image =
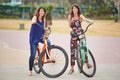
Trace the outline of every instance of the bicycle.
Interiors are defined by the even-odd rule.
[[[87,32],[89,26],[93,24],[91,23],[89,23],[86,28],[84,32],[83,29],[80,29],[77,33],[73,32],[70,33],[71,35],[76,37],[77,39],[77,44],[76,55],[75,56],[78,67],[80,73],[82,73],[86,76],[89,77],[93,77],[95,75],[96,71],[96,63],[93,55],[92,54],[92,53],[88,47],[86,41],[85,33]],[[88,62],[92,64],[92,68],[88,68],[87,65],[84,64],[87,62]]]
[[[34,59],[33,67],[34,71],[38,74],[40,74],[41,70],[38,64],[38,60],[41,53],[45,48],[46,46],[46,42],[43,43],[43,44],[39,42],[37,45],[36,53],[36,57]],[[49,26],[47,29],[46,27],[47,35],[46,33],[46,38],[48,38],[48,37],[51,32],[51,30]],[[37,26],[42,28],[40,24],[38,23],[36,23]]]
[[[34,69],[36,73],[40,73],[41,72],[46,76],[50,78],[55,78],[61,76],[66,70],[68,66],[69,59],[68,58],[67,52],[61,47],[56,45],[49,45],[48,47],[47,41],[48,37],[51,32],[50,28],[45,34],[43,39],[44,41],[43,46],[41,52],[40,49],[37,49],[38,53],[39,53],[38,58],[38,62],[37,66],[39,67],[35,67],[36,65],[36,63],[34,64]]]

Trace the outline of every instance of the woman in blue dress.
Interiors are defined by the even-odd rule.
[[[30,46],[30,50],[29,65],[29,70],[28,75],[31,76],[32,76],[32,70],[35,54],[36,56],[36,51],[38,42],[44,43],[43,42],[44,28],[45,27],[46,17],[45,18],[46,14],[46,11],[44,7],[39,7],[35,13],[32,19],[32,22],[30,31],[29,40]],[[48,41],[48,45],[50,45],[50,41],[48,39],[47,43]]]

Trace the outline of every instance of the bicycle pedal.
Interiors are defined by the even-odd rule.
[[[79,68],[79,73],[83,73],[82,72]]]
[[[79,72],[82,73],[81,69]]]
[[[45,61],[44,63],[55,63],[55,60],[47,60],[49,61]]]

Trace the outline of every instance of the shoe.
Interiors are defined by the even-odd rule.
[[[74,69],[70,69],[69,74],[68,72],[69,75],[73,73],[74,71]]]

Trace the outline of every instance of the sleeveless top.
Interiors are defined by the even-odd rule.
[[[30,34],[29,36],[31,37],[29,39],[30,43],[36,43],[41,42],[44,34],[44,21],[40,22],[37,18],[37,23],[41,25],[33,24],[31,25]]]
[[[73,20],[72,19],[71,24],[72,31],[76,33],[82,29],[81,25],[81,21],[79,20]]]

